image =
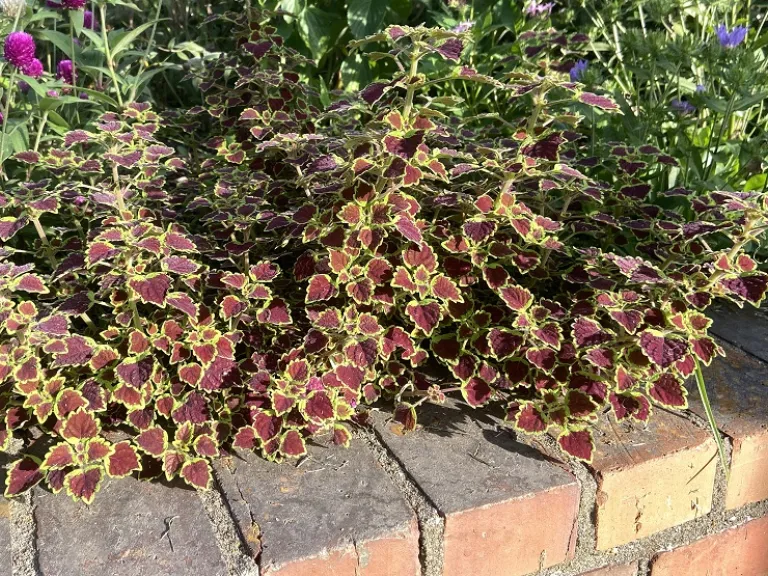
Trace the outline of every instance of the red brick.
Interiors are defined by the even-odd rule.
[[[420,573],[414,552],[418,553],[419,529],[414,520],[412,529],[398,537],[381,539],[364,542],[360,542],[330,551],[314,558],[303,558],[283,566],[266,568],[262,573],[266,576],[393,576],[409,575],[416,576]]]
[[[605,418],[599,423],[596,438],[596,452],[591,466],[596,475],[598,486],[596,505],[597,511],[597,549],[603,550],[626,544],[709,513],[711,509],[715,474],[716,446],[708,431],[697,427],[683,417],[656,409],[647,427],[618,424]]]
[[[561,563],[573,557],[576,540],[576,522],[580,491],[576,480],[561,464],[545,459],[539,452],[515,441],[507,431],[499,431],[491,420],[477,418],[476,413],[451,405],[426,407],[419,415],[420,429],[407,435],[398,434],[397,426],[378,413],[374,417],[375,426],[385,443],[445,520],[444,545],[444,576],[519,576]]]
[[[582,574],[581,576],[637,576],[637,563],[625,564],[608,566]]]
[[[651,576],[766,576],[768,572],[768,516],[748,523],[741,526],[703,539],[695,543],[656,555],[652,563]]]
[[[734,509],[752,503],[768,499],[768,432],[734,439],[729,480],[726,497],[726,509]]]
[[[722,343],[727,357],[717,359],[704,372],[705,381],[718,428],[732,439],[733,447],[730,468],[730,475],[726,496],[726,508],[733,509],[768,498],[768,412],[765,408],[768,404],[768,365],[731,345]],[[697,394],[692,394],[691,409],[702,417],[706,415]],[[768,334],[768,321],[763,328]],[[756,316],[752,323],[760,321]]]
[[[373,455],[362,443],[358,442],[348,449],[313,446],[301,466],[270,463],[251,454],[245,454],[216,464],[217,476],[237,524],[254,554],[259,556],[262,576],[420,576],[419,534],[415,515]]]
[[[578,491],[571,486],[565,486],[533,494],[526,498],[514,499],[487,507],[476,508],[447,515],[445,522],[444,576],[491,575],[510,575],[527,574],[558,563],[572,556],[575,543],[572,524],[568,522],[552,522],[551,519],[564,511],[569,515],[578,511]]]

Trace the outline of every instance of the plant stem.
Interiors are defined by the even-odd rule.
[[[38,217],[30,217],[39,238],[45,249],[46,255],[52,268],[52,273],[57,265],[53,252],[53,250],[48,239],[45,231],[40,222]]]
[[[127,211],[120,183],[119,176],[118,168],[116,164],[113,164],[112,171],[113,178],[116,188],[116,199],[119,211],[120,211],[121,217],[124,217],[124,213]]]
[[[162,5],[162,0],[157,0],[157,7],[155,12],[154,23],[152,27],[151,34],[142,59],[142,68],[146,68],[148,65],[148,56],[154,42],[157,26],[161,11]],[[137,72],[136,79],[131,90],[129,101],[133,102],[136,98],[140,75]]]
[[[699,394],[703,403],[707,419],[718,448],[719,457],[726,477],[727,482],[729,478],[729,468],[722,440],[718,430],[707,392],[702,369],[701,364],[698,358],[695,357],[695,375]]]
[[[45,126],[47,122],[49,112],[47,109],[43,114],[43,115],[40,121],[36,135],[33,151],[36,152],[38,151],[42,136],[43,131]],[[26,177],[28,181],[31,178],[32,166],[27,168],[27,175]]]
[[[706,181],[709,177],[713,169],[717,162],[716,158],[725,129],[730,123],[730,119],[733,107],[735,102],[736,92],[734,91],[731,96],[724,116],[721,125],[715,145],[714,150],[712,153],[711,160],[706,169],[703,180]]]
[[[108,39],[107,33],[106,10],[106,5],[102,4],[100,7],[101,23],[102,40],[104,44],[105,54],[108,66],[117,97],[118,103],[121,108],[123,107],[123,102],[120,87],[115,70]]]
[[[7,135],[7,128],[9,123],[11,110],[13,101],[13,87],[16,75],[15,67],[10,75],[9,86],[7,93],[6,102],[3,112],[3,121],[2,132],[0,135],[0,172],[5,173],[1,170],[5,160],[5,147]]]
[[[407,89],[403,113],[403,117],[406,125],[407,125],[412,110],[414,97],[416,88],[413,83],[413,80],[416,76],[418,69],[418,65],[420,57],[415,54],[412,56],[410,68],[407,81],[408,84]]]

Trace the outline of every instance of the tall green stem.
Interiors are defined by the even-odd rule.
[[[722,439],[718,430],[714,415],[711,406],[705,384],[703,373],[699,359],[695,357],[695,376],[697,383],[698,391],[704,406],[706,417],[717,445],[720,460],[727,480],[729,479],[729,468]]]
[[[117,97],[118,103],[121,108],[123,107],[123,102],[120,87],[115,70],[107,33],[106,6],[102,4],[100,8],[101,24],[102,40],[104,44],[105,53],[107,64]]]
[[[156,0],[156,9],[154,17],[154,21],[149,40],[145,49],[141,64],[144,69],[148,64],[148,57],[153,45],[162,6],[162,0]],[[140,73],[136,73],[136,78],[132,87],[129,99],[131,102],[135,100],[140,80]]]

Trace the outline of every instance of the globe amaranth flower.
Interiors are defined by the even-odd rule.
[[[725,48],[733,48],[743,43],[747,35],[747,28],[744,26],[735,26],[730,32],[724,24],[721,24],[716,27],[716,32],[720,45]]]
[[[4,44],[4,55],[6,60],[15,67],[20,68],[32,61],[35,57],[36,46],[33,37],[28,33],[19,31],[9,34],[6,38]]]
[[[21,67],[21,72],[25,75],[34,78],[39,78],[43,75],[44,71],[43,65],[41,61],[37,58],[33,58],[33,59]]]
[[[2,112],[0,112],[0,125],[3,124],[4,124],[4,116]]]
[[[46,0],[46,6],[50,8],[59,9],[79,10],[85,7],[87,0]]]
[[[533,0],[525,7],[524,12],[529,16],[541,16],[550,14],[554,6],[554,2],[542,3],[537,0]]]
[[[99,29],[99,24],[92,11],[88,10],[85,10],[83,16],[83,24],[84,28],[96,31],[100,30]]]
[[[46,95],[51,98],[58,98],[60,94],[59,93],[57,90],[50,90],[46,92]]]
[[[588,67],[588,62],[585,60],[580,60],[570,69],[570,78],[572,82],[577,82],[581,80]]]
[[[17,85],[19,89],[23,94],[27,94],[31,88],[30,84],[25,81],[21,80],[22,81],[19,81]]]
[[[702,93],[706,91],[706,87],[702,84],[697,84],[695,90],[698,93]]]
[[[72,60],[63,60],[58,63],[57,70],[57,78],[62,80],[69,84],[74,84],[75,77]]]
[[[696,107],[691,103],[684,100],[677,99],[673,99],[670,105],[673,110],[681,114],[691,114],[696,111]]]
[[[26,8],[26,0],[0,0],[0,11],[5,15],[11,18],[15,18],[21,15],[25,12]]]

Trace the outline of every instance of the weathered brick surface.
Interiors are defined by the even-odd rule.
[[[728,344],[722,344],[728,357],[715,360],[710,367],[705,368],[704,373],[708,394],[718,428],[730,437],[733,443],[729,481],[726,496],[726,507],[732,509],[768,498],[768,364],[761,361]],[[696,392],[691,392],[691,409],[699,415],[705,417],[704,409]],[[765,329],[768,334],[768,323]]]
[[[351,449],[312,447],[306,460],[298,467],[287,464],[276,465],[251,455],[239,455],[217,465],[217,475],[240,529],[256,555],[259,551],[263,576],[416,576],[420,574],[417,524],[414,514],[373,456],[361,443],[354,443]]]
[[[157,483],[142,482],[130,478],[106,482],[92,505],[88,506],[74,502],[63,493],[55,495],[36,488],[34,496],[39,567],[43,576],[227,576],[227,571],[222,562],[218,546],[208,518],[196,493],[187,489],[167,487]],[[171,518],[170,541],[163,535]]]
[[[711,331],[722,339],[727,341],[739,347],[758,358],[768,362],[768,317],[765,310],[757,310],[750,306],[740,309],[735,306],[729,306],[712,310],[706,313],[714,320]]]
[[[765,576],[768,572],[768,516],[760,519],[751,521],[739,527],[707,537],[693,544],[659,554],[652,562],[651,576]]]
[[[613,565],[591,571],[581,575],[582,576],[637,576],[637,563],[630,564]]]
[[[715,473],[716,446],[708,431],[698,428],[680,416],[656,409],[648,427],[619,425],[605,418],[599,423],[596,435],[596,452],[591,466],[597,477],[597,549],[603,550],[622,545],[706,514],[711,510]]]
[[[536,451],[514,441],[507,431],[498,431],[491,421],[480,421],[482,414],[461,410],[453,406],[428,406],[419,413],[420,429],[404,436],[399,433],[397,424],[389,423],[383,414],[373,418],[381,437],[417,484],[445,519],[444,546],[444,576],[466,576],[472,574],[487,576],[518,576],[561,563],[573,555],[576,540],[575,521],[578,509],[579,487],[574,477],[562,467],[545,459]]]
[[[10,506],[7,500],[0,496],[0,574],[11,574],[12,559],[11,554],[10,525]]]

